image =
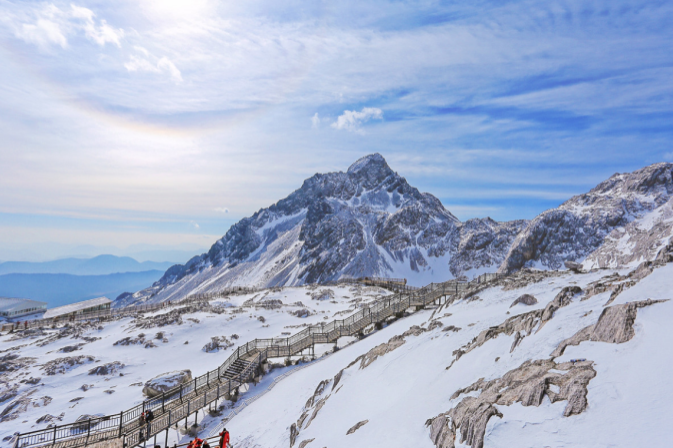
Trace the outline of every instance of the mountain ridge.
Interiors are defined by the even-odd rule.
[[[422,193],[389,167],[383,156],[377,153],[360,158],[344,172],[318,173],[305,180],[300,188],[273,204],[236,223],[204,254],[194,257],[185,264],[172,266],[155,284],[124,299],[117,306],[138,302],[172,300],[194,293],[209,292],[231,286],[289,286],[330,281],[343,277],[381,276],[407,278],[411,284],[419,285],[496,271],[507,273],[526,267],[545,269],[562,269],[566,261],[583,262],[587,268],[624,266],[654,255],[670,238],[673,225],[673,208],[670,201],[673,190],[673,163],[659,163],[628,173],[615,174],[586,193],[572,197],[556,208],[545,211],[532,220],[496,221],[489,218],[476,218],[461,222],[430,193]],[[616,256],[619,245],[631,240],[638,241],[633,251]],[[648,220],[658,221],[651,229]]]

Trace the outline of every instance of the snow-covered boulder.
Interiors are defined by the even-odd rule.
[[[150,398],[161,394],[181,384],[188,382],[192,380],[191,370],[187,369],[186,370],[176,371],[165,373],[155,377],[146,382],[142,392]]]

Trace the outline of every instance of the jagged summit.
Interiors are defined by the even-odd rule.
[[[463,224],[432,195],[420,192],[389,167],[384,157],[377,153],[360,158],[344,172],[319,173],[305,180],[300,188],[276,203],[238,222],[204,254],[194,258],[184,265],[172,266],[154,286],[138,293],[127,301],[175,299],[194,292],[214,290],[233,285],[256,285],[261,286],[294,285],[335,280],[343,276],[384,276],[405,277],[415,284],[423,284],[431,281],[495,270],[499,265],[511,243],[526,222],[497,223],[491,220],[471,220]]]

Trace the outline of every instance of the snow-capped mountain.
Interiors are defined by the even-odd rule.
[[[318,283],[345,277],[378,276],[407,278],[410,284],[419,285],[487,272],[509,273],[524,267],[543,269],[562,269],[566,261],[580,262],[587,269],[602,267],[632,267],[644,260],[652,260],[660,249],[668,243],[673,232],[673,163],[658,163],[630,173],[616,174],[586,193],[573,197],[558,207],[544,212],[531,221],[496,222],[489,218],[460,221],[431,194],[421,193],[391,169],[381,155],[373,154],[360,159],[345,172],[316,174],[285,199],[238,222],[205,254],[195,257],[186,264],[173,266],[151,287],[117,302],[117,307],[132,302],[172,300],[197,292],[207,292],[238,285],[273,286]]]
[[[652,260],[658,251],[669,242],[673,225],[673,163],[657,163],[630,173],[616,174],[600,184],[587,193],[573,197],[557,208],[544,212],[535,218],[516,239],[501,267],[500,272],[511,272],[526,266],[548,269],[562,268],[565,261],[582,262],[585,268],[606,267],[614,268],[634,265],[644,260]]]
[[[527,224],[525,220],[501,223],[489,219],[475,219],[462,223],[431,194],[420,192],[390,168],[381,155],[373,154],[358,160],[345,172],[317,174],[305,181],[301,187],[286,198],[237,223],[203,255],[195,257],[185,264],[172,266],[155,285],[128,298],[123,302],[176,299],[191,293],[211,291],[234,285],[278,286],[323,282],[346,276],[356,277],[369,276],[403,277],[418,285],[497,269],[514,239]]]

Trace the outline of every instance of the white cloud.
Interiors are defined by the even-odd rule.
[[[200,230],[200,227],[198,223],[194,221],[190,221],[190,223],[195,230]]]
[[[38,19],[35,24],[23,24],[17,34],[17,36],[25,41],[36,45],[41,48],[47,48],[54,44],[58,45],[64,48],[67,46],[67,40],[59,24],[51,20],[45,19]]]
[[[214,211],[222,213],[229,213],[229,209],[225,207],[217,207],[219,208],[215,208]]]
[[[365,107],[360,112],[345,110],[343,114],[339,116],[335,122],[331,126],[336,129],[340,130],[357,131],[363,123],[365,123],[373,119],[381,120],[383,117],[382,109]]]
[[[125,35],[123,29],[115,29],[107,24],[106,20],[101,20],[99,26],[96,26],[94,17],[95,16],[94,12],[87,8],[79,7],[71,4],[71,17],[79,19],[83,22],[80,26],[85,32],[86,37],[101,46],[103,46],[109,42],[121,47],[120,39]]]
[[[34,17],[34,22],[22,23],[15,31],[16,36],[43,49],[56,45],[66,49],[68,43],[67,36],[83,31],[86,38],[102,46],[109,42],[121,48],[121,40],[124,36],[123,28],[116,29],[107,24],[106,20],[101,20],[97,26],[94,12],[87,8],[71,5],[70,10],[62,10],[51,3],[39,9],[31,12]]]
[[[319,114],[316,112],[311,119],[312,127],[313,128],[315,129],[319,127],[320,121]]]
[[[130,72],[141,71],[167,74],[176,84],[183,81],[181,73],[174,63],[167,58],[168,57],[157,58],[150,54],[149,51],[142,47],[133,46],[135,49],[143,54],[142,56],[138,55],[131,55],[126,63],[124,63],[124,67]]]

